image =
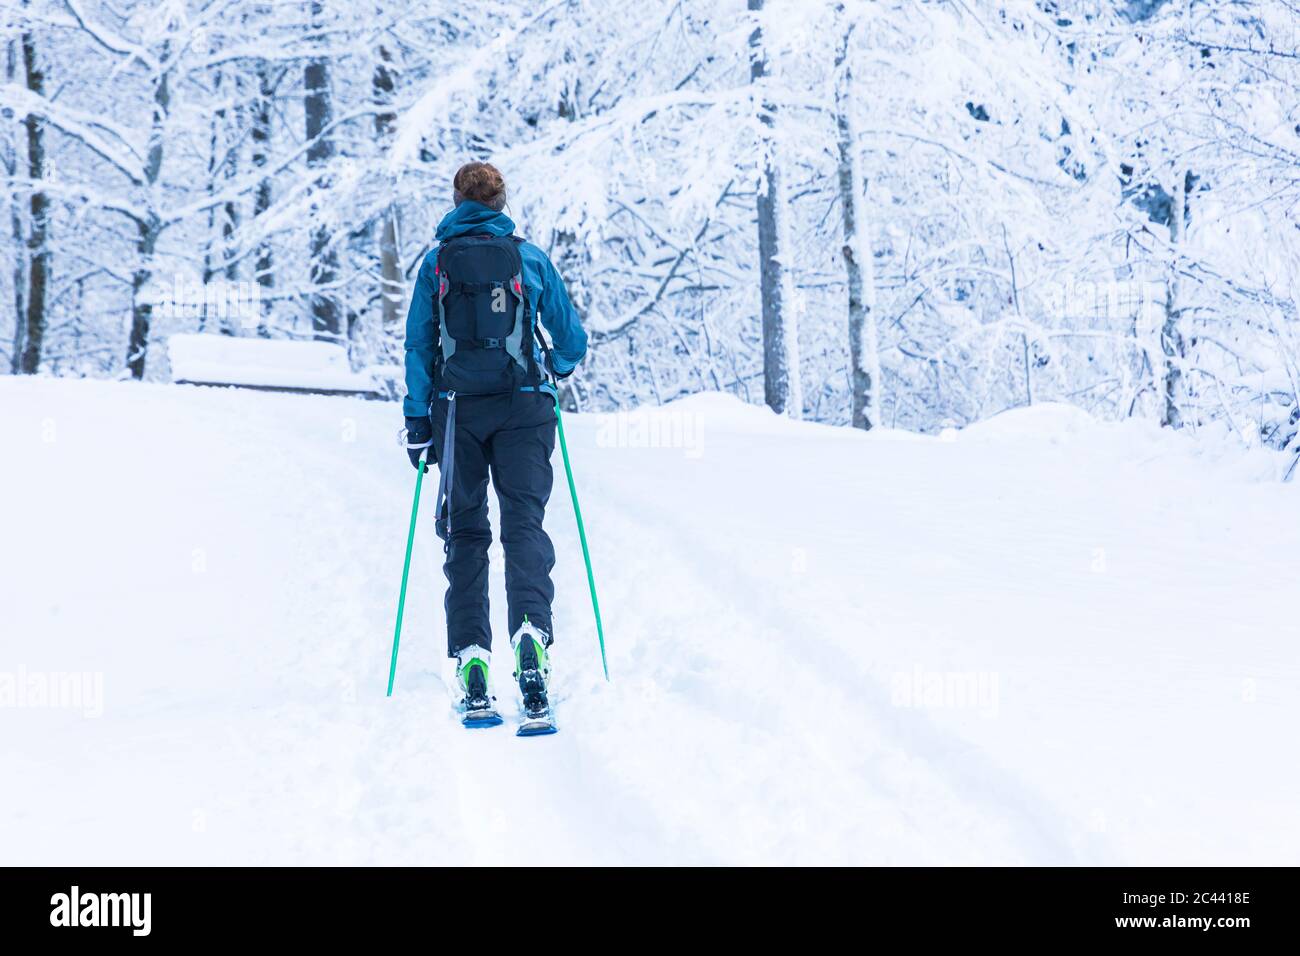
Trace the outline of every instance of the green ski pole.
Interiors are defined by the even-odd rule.
[[[600,647],[602,662],[605,677],[608,682],[609,677],[600,611],[586,536],[568,451],[557,389],[555,407],[560,445],[584,558]]]
[[[554,391],[558,436],[584,558],[593,609],[597,630],[605,679],[609,682],[609,676],[603,630],[594,578],[586,536],[566,441],[560,404],[558,380],[552,371],[550,377],[550,383]],[[549,369],[553,369],[550,348],[540,328],[535,323],[533,327],[534,336],[547,357]]]
[[[420,460],[421,466],[417,471],[417,475],[403,571],[402,575],[387,690],[387,696],[391,696],[393,691],[407,586],[423,476],[427,468],[423,456]]]

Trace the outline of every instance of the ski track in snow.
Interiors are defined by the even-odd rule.
[[[469,732],[452,715],[441,613],[441,546],[432,532],[433,488],[424,494],[394,697],[384,695],[413,476],[395,440],[401,416],[390,404],[224,390],[38,379],[0,381],[0,440],[11,456],[0,489],[15,506],[0,564],[6,622],[0,673],[102,672],[103,716],[88,719],[72,708],[0,707],[0,747],[13,782],[0,797],[0,863],[1249,863],[1298,861],[1297,768],[1286,758],[1300,680],[1289,595],[1300,563],[1296,489],[1263,481],[1263,457],[1214,462],[1185,440],[1138,425],[1103,426],[1068,408],[1038,407],[998,417],[949,441],[790,423],[720,396],[701,396],[656,413],[695,424],[698,449],[637,447],[594,415],[565,417],[605,616],[612,684],[603,680],[581,556],[559,455],[548,527],[556,543],[555,737],[516,739],[499,547],[493,547],[494,686],[506,725]],[[895,683],[913,671],[995,674],[998,699],[975,706],[899,706]]]

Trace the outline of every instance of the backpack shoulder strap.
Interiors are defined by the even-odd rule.
[[[516,299],[515,322],[504,344],[507,352],[515,363],[527,374],[533,365],[531,347],[525,348],[525,338],[526,330],[531,331],[532,309],[528,303],[523,281],[523,261],[517,247],[524,240],[512,234],[509,238],[514,244],[511,248],[516,270],[510,279],[510,285]]]

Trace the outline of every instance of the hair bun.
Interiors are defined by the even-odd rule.
[[[464,165],[456,172],[453,182],[453,197],[456,205],[465,200],[478,202],[499,212],[504,207],[506,198],[506,188],[503,176],[497,168],[489,163],[473,162]]]

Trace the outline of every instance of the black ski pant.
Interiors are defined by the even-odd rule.
[[[446,552],[444,571],[448,581],[445,603],[449,656],[456,657],[461,649],[475,644],[490,650],[492,638],[489,619],[489,548],[492,538],[488,515],[487,487],[490,475],[500,507],[500,528],[504,557],[509,629],[512,635],[526,617],[551,635],[551,606],[554,595],[551,573],[555,558],[553,545],[542,525],[553,482],[551,460],[557,434],[554,398],[546,391],[486,395],[456,395],[453,422],[454,463],[446,507],[437,524]],[[432,404],[433,450],[443,458],[450,399],[443,395]]]

